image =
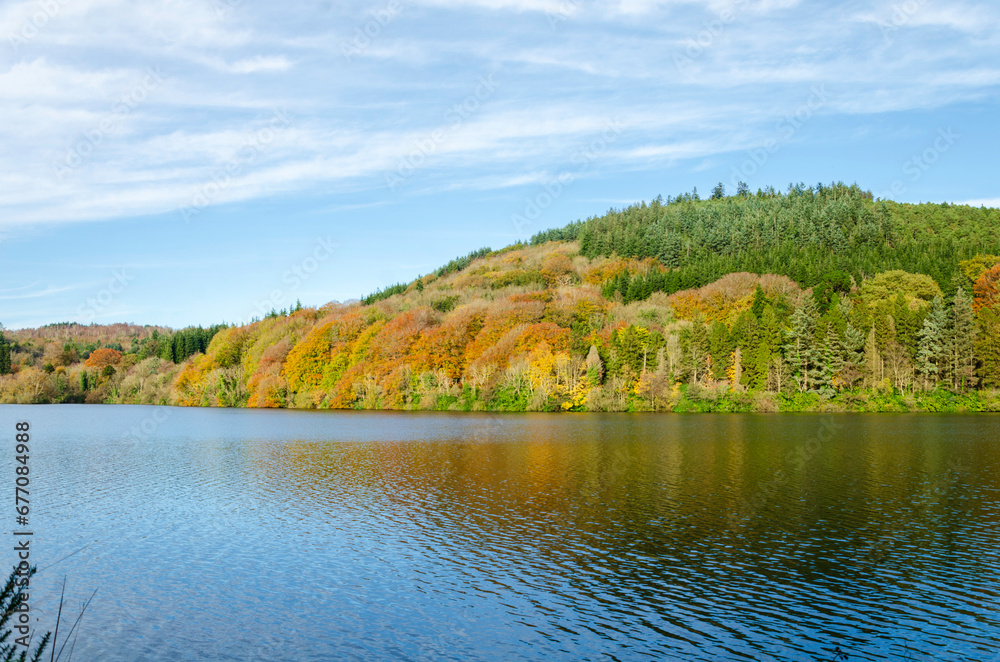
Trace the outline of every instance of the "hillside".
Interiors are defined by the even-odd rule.
[[[11,374],[0,377],[0,402],[71,401],[257,407],[603,411],[944,410],[1000,410],[1000,298],[1000,210],[948,205],[908,205],[879,201],[856,187],[837,185],[700,200],[691,194],[640,204],[536,235],[529,244],[476,251],[412,282],[397,284],[352,303],[285,311],[245,326],[171,332],[167,329],[87,327],[90,340],[69,339],[57,328],[9,333],[7,346],[0,342],[0,373],[9,352]]]

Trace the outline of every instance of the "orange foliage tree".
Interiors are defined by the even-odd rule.
[[[291,341],[285,336],[280,341],[264,350],[255,371],[250,377],[248,383],[248,400],[247,407],[273,408],[286,406],[287,381],[281,376],[282,366],[291,348]]]
[[[422,332],[430,326],[433,319],[432,311],[425,306],[402,313],[385,325],[369,342],[368,370],[380,383],[383,389],[386,403],[401,404],[403,394],[408,388],[412,370],[409,364],[413,348],[420,339]]]
[[[974,297],[973,304],[974,311],[978,314],[980,310],[984,308],[997,306],[1000,301],[1000,296],[998,296],[998,286],[1000,286],[1000,262],[992,267],[983,272],[975,283],[973,290]]]
[[[528,354],[536,347],[546,343],[549,353],[554,354],[568,351],[571,337],[570,330],[549,322],[545,322],[529,326],[522,333],[518,341],[516,351]]]
[[[570,284],[573,280],[575,276],[575,270],[572,260],[564,254],[557,253],[548,257],[544,262],[541,271],[541,273],[547,285],[551,287],[564,284]]]
[[[551,297],[546,293],[514,294],[499,302],[495,302],[486,310],[483,323],[475,338],[466,348],[466,360],[470,363],[482,355],[512,329],[521,325],[530,324],[540,321],[545,313],[546,301]]]
[[[102,368],[117,365],[122,359],[122,353],[116,350],[107,348],[102,348],[94,351],[86,361],[85,366],[89,367]]]
[[[481,307],[469,305],[460,307],[447,316],[440,326],[428,328],[421,334],[421,338],[414,344],[412,356],[414,368],[418,370],[431,370],[444,369],[451,379],[458,379],[463,372],[466,362],[466,349],[483,328],[485,312]]]

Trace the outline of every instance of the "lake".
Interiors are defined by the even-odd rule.
[[[31,601],[40,628],[51,629],[64,576],[69,614],[97,588],[72,656],[81,661],[276,660],[836,660],[1000,660],[1000,415],[604,415],[315,412],[64,405],[0,406],[0,427],[7,442],[3,465],[13,527],[14,421],[31,422],[32,559],[41,571],[32,581]]]

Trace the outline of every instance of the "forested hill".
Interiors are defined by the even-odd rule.
[[[193,406],[540,411],[1000,411],[1000,210],[947,205],[909,205],[880,201],[854,186],[835,185],[741,194],[699,200],[696,193],[640,204],[536,235],[529,243],[474,251],[412,281],[391,286],[355,302],[277,311],[248,325],[172,331],[150,327],[61,325],[0,335],[0,402],[85,402],[171,404]]]
[[[535,235],[533,245],[552,240],[579,240],[582,254],[588,257],[618,255],[624,257],[655,258],[665,266],[678,269],[670,292],[711,283],[725,274],[742,271],[785,275],[806,288],[819,284],[829,273],[841,271],[854,277],[857,284],[879,272],[897,269],[929,275],[950,295],[962,281],[957,264],[978,254],[997,253],[1000,245],[1000,209],[938,204],[907,204],[874,200],[872,195],[854,186],[837,185],[816,187],[794,186],[784,195],[771,191],[699,200],[696,193],[641,204]]]

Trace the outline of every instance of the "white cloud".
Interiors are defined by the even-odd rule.
[[[419,4],[429,6],[455,10],[472,8],[494,10],[512,10],[518,12],[559,12],[561,7],[576,4],[571,0],[418,0]]]
[[[261,72],[280,72],[287,71],[292,65],[290,61],[284,56],[258,56],[251,58],[243,59],[229,65],[224,65],[224,70],[234,73],[240,73],[245,74]]]
[[[0,169],[0,224],[103,219],[174,211],[221,171],[276,109],[285,109],[295,119],[249,161],[241,163],[212,203],[256,199],[293,191],[343,190],[384,186],[382,178],[438,130],[443,132],[408,185],[413,189],[511,187],[561,170],[576,151],[619,115],[627,129],[602,158],[602,166],[640,169],[685,159],[705,159],[758,145],[773,134],[775,123],[804,103],[814,85],[826,85],[831,97],[819,113],[844,117],[938,107],[994,94],[1000,80],[1000,44],[980,30],[997,12],[983,4],[946,5],[925,0],[900,33],[936,25],[976,34],[976,39],[952,39],[932,49],[900,37],[887,47],[871,24],[893,6],[885,1],[866,14],[846,15],[837,7],[804,6],[797,0],[752,1],[706,41],[706,23],[736,0],[585,2],[581,0],[419,0],[419,11],[404,9],[374,35],[356,59],[343,58],[339,45],[372,19],[372,4],[350,3],[310,16],[263,3],[224,4],[194,0],[67,0],[0,68]],[[478,78],[492,71],[500,85],[455,127],[446,117],[447,110],[474,97]],[[30,1],[9,3],[0,10],[0,36],[21,29],[40,5]],[[164,79],[119,117],[113,110],[154,68]],[[69,173],[57,178],[55,165],[85,150]],[[695,45],[690,67],[679,69],[674,57]],[[111,117],[113,130],[93,133]],[[552,23],[544,14],[576,19]]]

